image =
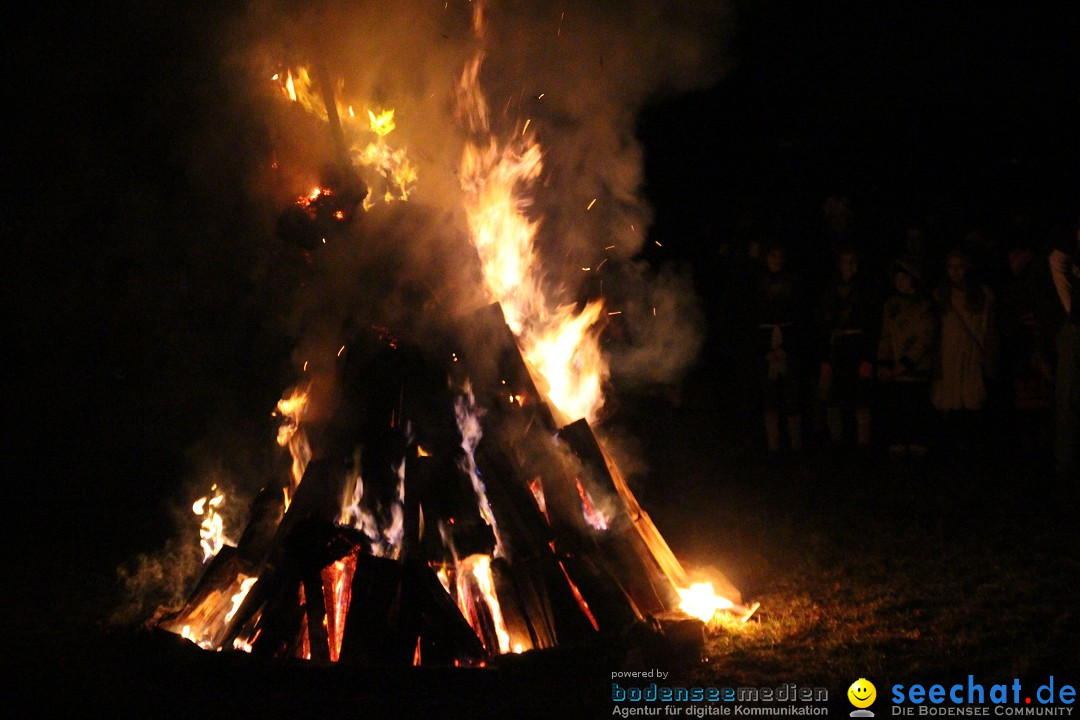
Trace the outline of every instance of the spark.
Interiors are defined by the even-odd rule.
[[[662,247],[662,244],[658,241],[654,241],[657,246]]]
[[[623,311],[612,311],[607,313],[610,316],[621,315]]]
[[[347,346],[343,344],[337,353],[337,357],[341,357]]]
[[[527,119],[524,125],[522,132],[523,137],[526,133],[531,122],[531,118],[530,118],[528,119]]]
[[[597,198],[594,198],[589,204],[586,209],[590,211],[597,201]]]

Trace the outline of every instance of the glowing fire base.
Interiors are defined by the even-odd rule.
[[[655,626],[654,618],[696,617],[705,623],[720,611],[746,619],[756,610],[718,596],[708,584],[693,585],[585,420],[560,425],[538,389],[496,304],[465,319],[445,353],[427,356],[383,335],[342,360],[343,409],[319,426],[307,420],[310,400],[301,388],[279,406],[283,426],[277,441],[293,456],[289,481],[266,488],[253,504],[249,524],[236,548],[211,543],[215,553],[184,608],[160,625],[210,650],[237,650],[271,656],[385,665],[485,663],[494,656],[622,637],[632,626]],[[451,378],[449,387],[430,378]],[[308,437],[324,438],[314,447]]]

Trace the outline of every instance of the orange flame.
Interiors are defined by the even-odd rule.
[[[513,651],[510,636],[505,623],[500,603],[495,591],[494,580],[491,567],[491,556],[476,554],[463,559],[458,563],[458,602],[464,615],[486,646],[490,641],[486,636],[480,602],[485,606],[496,636],[496,647],[488,647],[489,652],[508,653]],[[471,578],[479,592],[477,597],[471,590],[469,580]]]
[[[609,372],[599,347],[599,324],[603,309],[602,301],[591,302],[579,313],[572,306],[558,305],[546,292],[534,242],[541,223],[528,217],[528,187],[540,176],[542,166],[540,146],[526,126],[501,147],[489,128],[487,103],[479,83],[483,54],[479,51],[462,74],[458,89],[459,113],[463,115],[471,131],[484,139],[466,142],[462,161],[461,184],[467,195],[466,210],[471,240],[480,257],[487,296],[502,305],[507,324],[515,334],[527,362],[543,380],[547,397],[567,421],[583,417],[593,421],[603,404],[602,386]],[[477,36],[483,35],[482,3],[474,3],[474,26]]]
[[[251,577],[241,574],[238,579],[240,580],[240,588],[238,592],[232,596],[231,601],[232,605],[230,611],[226,614],[224,619],[226,623],[230,622],[242,604],[248,593],[257,580],[257,577]]]
[[[367,122],[358,116],[352,105],[335,98],[338,118],[349,139],[350,155],[354,166],[367,168],[380,177],[384,186],[382,196],[385,203],[407,200],[417,183],[418,171],[409,158],[405,147],[393,148],[386,141],[386,136],[397,128],[394,109],[367,110]],[[297,104],[309,113],[324,121],[328,121],[326,105],[307,68],[301,67],[294,72],[290,67],[283,76],[279,73],[273,77],[279,84],[286,100]],[[377,196],[373,186],[363,203],[365,211],[374,206]],[[339,82],[336,90],[341,91],[343,84]],[[376,136],[370,141],[370,133]]]
[[[289,394],[278,402],[275,414],[280,414],[282,419],[277,436],[277,444],[288,449],[292,459],[290,484],[285,490],[286,511],[293,496],[301,481],[312,454],[307,434],[301,425],[309,398],[307,386],[299,386],[292,389]]]
[[[335,663],[339,659],[344,634],[345,622],[351,600],[351,588],[357,560],[355,555],[351,554],[323,569],[321,576],[323,584],[324,600],[327,613],[326,617],[330,659]]]
[[[583,613],[589,621],[593,628],[598,631],[599,626],[586,600],[585,600],[578,587],[573,581],[561,560],[559,560],[559,565],[565,577],[574,597]]]

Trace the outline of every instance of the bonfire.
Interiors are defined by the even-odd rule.
[[[720,597],[709,582],[693,583],[641,505],[593,426],[600,420],[609,370],[600,342],[610,311],[602,299],[567,304],[551,294],[536,241],[541,219],[530,216],[530,190],[543,171],[544,154],[527,118],[502,137],[495,132],[480,81],[485,27],[483,3],[475,2],[472,29],[478,45],[454,89],[457,119],[466,137],[459,172],[461,206],[481,271],[486,303],[458,316],[438,339],[401,337],[379,324],[354,330],[319,367],[331,366],[340,391],[331,405],[304,360],[299,379],[277,403],[277,443],[290,458],[288,475],[269,483],[250,506],[248,525],[230,541],[218,508],[231,500],[216,487],[191,508],[199,520],[204,570],[183,607],[158,620],[158,626],[204,648],[321,661],[410,665],[484,663],[495,657],[624,636],[635,626],[663,632],[665,623],[710,622],[722,614],[745,621],[755,611],[730,590]],[[347,103],[324,66],[284,66],[272,78],[283,102],[297,105],[325,122],[336,151],[329,180],[297,197],[278,230],[312,252],[338,227],[349,227],[380,203],[406,203],[422,181],[405,145],[395,143],[395,110]]]

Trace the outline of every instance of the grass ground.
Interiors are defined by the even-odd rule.
[[[1035,459],[1012,454],[1013,444],[986,442],[976,449],[957,448],[943,438],[922,458],[815,448],[771,460],[754,451],[713,440],[714,453],[694,451],[708,445],[710,430],[690,421],[710,399],[703,391],[674,414],[649,444],[653,461],[668,469],[666,488],[644,488],[648,506],[669,541],[689,564],[715,564],[742,590],[745,600],[761,602],[759,614],[746,625],[717,627],[707,640],[707,662],[687,670],[689,680],[769,685],[792,681],[843,688],[861,676],[899,682],[964,680],[968,674],[1005,681],[1013,678],[1080,677],[1080,618],[1076,600],[1080,585],[1080,542],[1075,495],[1054,484]]]

